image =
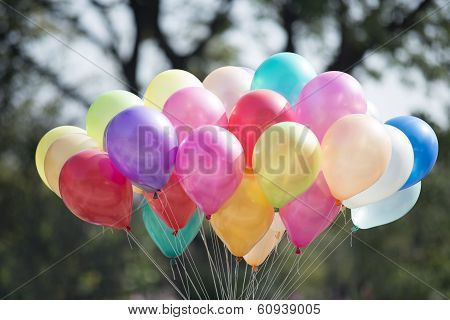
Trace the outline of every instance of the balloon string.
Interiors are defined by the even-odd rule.
[[[186,297],[175,284],[168,276],[156,261],[137,239],[131,232],[129,232],[130,236],[130,237],[141,250],[143,253],[148,259],[158,270],[164,277],[172,286],[185,301]]]
[[[312,250],[309,246],[300,258],[300,261],[304,255],[305,256],[307,250],[308,255],[304,258],[302,264],[298,267],[297,268],[297,275],[300,275],[299,271],[303,266],[310,258],[322,242],[326,237],[331,230],[332,229],[331,225],[326,232],[321,234],[319,241],[315,241],[315,244]],[[328,212],[325,217],[327,221],[323,221],[323,222],[320,226],[320,227],[316,232],[314,236],[315,237],[319,236],[319,232],[330,219],[329,218],[330,215],[337,204],[338,203],[333,203],[328,211]],[[279,288],[275,294],[278,294],[288,286],[289,286],[294,282],[296,278],[293,277],[289,278],[287,282],[284,281],[288,278],[286,277],[285,276],[283,283]],[[334,220],[332,225],[336,224]],[[322,214],[318,213],[319,214],[322,216]]]
[[[202,299],[202,297],[197,289],[197,287],[192,280],[192,279],[189,275],[187,268],[186,270],[186,265],[182,264],[183,267],[185,272],[199,299]],[[186,256],[188,262],[191,269],[194,270],[196,269],[195,261],[193,261],[192,256],[188,255],[190,256]],[[178,252],[177,248],[175,248],[171,240],[165,232],[164,234],[166,238],[166,239],[174,252]],[[203,287],[201,285],[201,278],[200,281],[196,274],[194,271],[194,276],[196,280],[200,285],[200,290],[201,288],[203,295],[204,293],[206,298],[207,294],[203,291]],[[161,229],[163,228],[163,222],[159,219],[157,219],[158,222]],[[181,236],[182,240],[186,241],[185,240],[181,234]],[[188,258],[191,258],[193,262],[193,266],[191,260]],[[180,239],[175,240],[180,242]],[[188,247],[187,250],[185,251],[188,251]]]
[[[186,254],[187,260],[193,272],[194,276],[200,287],[200,289],[206,298],[209,299],[209,295],[203,282],[202,278],[198,269],[195,261],[192,256],[188,245],[186,249],[184,254]],[[164,191],[161,190],[160,194],[164,197],[166,205],[165,206],[166,211],[168,214],[170,213],[173,219],[177,223],[176,227],[179,228],[175,214],[170,204]],[[185,243],[187,243],[182,233],[178,236],[182,238],[177,241],[182,241]],[[175,252],[179,252],[173,246],[170,240],[166,234],[166,237]],[[162,223],[159,218],[158,221],[162,229]],[[198,214],[196,211],[194,214]],[[196,289],[195,287],[194,285],[194,289]]]
[[[339,230],[329,243],[317,254],[315,258],[306,268],[300,276],[300,277],[294,280],[292,284],[288,287],[284,289],[284,295],[298,284],[306,273],[314,264],[317,260],[327,249],[335,240],[342,232],[343,228],[341,227]],[[333,252],[336,248],[336,246],[333,250]],[[275,296],[278,297],[279,295]],[[345,224],[344,227],[346,226]]]

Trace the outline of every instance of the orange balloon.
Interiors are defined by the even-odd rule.
[[[389,136],[382,123],[379,122],[370,116],[361,114],[353,114],[344,117],[336,121],[329,129],[326,133],[322,141],[323,161],[323,173],[332,194],[335,198],[341,201],[345,200],[359,193],[368,188],[372,185],[379,179],[386,169],[389,163],[391,155],[391,144]]]
[[[79,152],[84,150],[93,149],[98,149],[98,146],[92,138],[84,134],[73,133],[63,136],[55,140],[48,149],[44,162],[44,167],[45,175],[51,189],[60,197],[59,182],[60,173],[67,160]]]
[[[257,182],[253,173],[246,172],[239,186],[234,193],[217,212],[211,216],[211,224],[214,230],[230,251],[234,255],[238,257],[242,257],[250,251],[266,233],[271,225],[274,215],[273,207],[269,204]]]

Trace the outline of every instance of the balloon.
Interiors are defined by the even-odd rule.
[[[131,180],[136,186],[149,192],[154,192],[161,189],[167,182],[173,170],[177,151],[178,143],[175,130],[168,119],[161,113],[145,106],[137,106],[124,110],[112,119],[107,129],[105,138],[107,150],[111,160],[120,172]]]
[[[226,128],[228,124],[228,121],[224,107],[221,101],[212,93],[201,87],[190,87],[181,89],[174,93],[166,102],[163,109],[163,114],[170,120],[176,131],[179,143],[185,139],[194,128],[207,124],[216,125]]]
[[[322,169],[326,180],[331,192],[335,198],[343,201],[359,193],[373,185],[382,175],[385,171],[389,163],[391,156],[391,144],[389,135],[383,125],[368,115],[356,114],[343,117],[334,123],[327,132],[322,140],[323,162]]]
[[[163,223],[147,203],[143,208],[143,218],[144,224],[148,233],[157,246],[164,255],[169,258],[176,258],[182,254],[198,233],[203,221],[203,215],[199,213],[194,213],[185,226],[175,235],[173,234],[173,230]]]
[[[204,87],[216,95],[223,103],[227,116],[230,116],[232,110],[241,96],[250,90],[253,75],[243,68],[231,66],[226,66],[214,70],[204,79],[203,83]]]
[[[114,116],[131,106],[142,105],[143,101],[137,96],[129,92],[121,90],[113,90],[96,97],[94,101],[89,108],[86,117],[86,126],[87,134],[92,137],[99,147],[104,151],[104,135],[108,124]]]
[[[323,173],[320,173],[313,185],[307,191],[291,201],[280,210],[280,215],[287,230],[290,240],[298,249],[307,247],[311,242],[333,223],[340,211],[341,207],[332,195],[324,178]]]
[[[295,114],[287,101],[280,95],[275,92],[267,90],[255,90],[246,94],[239,99],[229,118],[229,129],[238,139],[241,143],[245,153],[246,159],[246,164],[248,168],[252,168],[252,162],[253,150],[256,142],[262,133],[269,127],[274,124],[285,121],[295,121]]]
[[[98,147],[94,140],[85,134],[74,133],[66,135],[55,140],[48,150],[44,161],[45,173],[48,182],[52,190],[60,197],[61,197],[59,189],[59,181],[60,173],[66,161],[74,155],[81,151],[89,149],[98,150]]]
[[[305,85],[316,76],[316,72],[310,63],[303,57],[297,54],[288,52],[284,52],[273,55],[264,61],[257,69],[254,75],[251,87],[252,90],[259,89],[269,89],[279,93],[284,96],[295,109],[295,104],[300,93]]]
[[[273,229],[272,226],[275,225],[283,225],[279,214],[275,214],[271,227],[269,229],[263,237],[244,257],[245,261],[254,268],[260,265],[265,261],[272,251],[279,243],[282,240],[284,232],[284,225],[283,230],[279,231]],[[274,227],[277,228],[277,226]]]
[[[211,218],[211,224],[214,230],[219,237],[225,244],[232,254],[238,257],[242,257],[246,254],[253,248],[269,229],[274,217],[274,210],[267,201],[253,173],[245,173],[241,183],[233,195]]]
[[[71,157],[65,164],[62,169],[59,182],[61,196],[65,204],[71,212],[81,219],[93,224],[107,226],[119,229],[129,229],[129,223],[131,215],[132,203],[132,189],[130,181],[117,170],[106,153],[94,150],[84,150]]]
[[[313,131],[321,142],[326,132],[335,121],[349,114],[365,114],[367,111],[367,106],[363,91],[361,86],[356,79],[346,73],[335,71],[331,71],[320,74],[309,82],[304,88],[298,97],[296,113],[297,111],[298,122],[304,124]]]
[[[244,157],[243,150],[238,140],[230,133],[225,129],[212,125],[206,125],[194,129],[187,139],[182,142],[178,151],[176,163],[176,171],[181,180],[181,184],[188,195],[199,207],[208,217],[217,211],[227,199],[228,200],[239,185],[244,171]]]
[[[253,155],[253,169],[256,175],[257,180],[270,203],[276,208],[281,208],[289,201],[307,190],[312,184],[316,178],[320,170],[321,160],[321,150],[319,142],[311,130],[300,124],[293,122],[284,122],[273,125],[264,132],[256,143]]]
[[[387,198],[369,205],[351,210],[351,215],[354,225],[361,229],[367,229],[387,224],[399,219],[408,213],[413,208],[419,197],[421,189],[421,182],[419,181],[418,183],[408,188],[399,191]]]
[[[146,199],[152,209],[165,224],[176,232],[177,231],[185,226],[195,211],[196,207],[195,203],[188,197],[181,185],[178,177],[175,172],[173,172],[166,186],[159,192],[155,195],[154,193],[144,193]]]
[[[367,110],[366,114],[373,117],[374,118],[380,122],[383,122],[381,114],[379,110],[376,105],[372,102],[371,101],[367,101]]]
[[[80,128],[72,126],[61,126],[53,129],[49,131],[42,137],[37,146],[35,156],[35,162],[38,173],[41,179],[47,187],[51,189],[51,188],[46,178],[45,173],[45,159],[48,149],[52,144],[56,140],[61,137],[66,136],[64,135],[75,133],[86,134],[86,131]]]
[[[431,127],[424,121],[416,117],[410,116],[401,116],[389,120],[385,123],[401,130],[408,138],[414,151],[414,164],[410,176],[401,189],[403,189],[410,187],[428,175],[436,162],[438,154],[438,141],[435,133]]]
[[[187,87],[203,87],[203,86],[200,80],[190,73],[186,71],[175,69],[160,72],[156,77],[155,76],[148,86],[144,95],[144,104],[158,110],[162,110],[164,105],[169,97],[178,90]]]
[[[406,136],[398,129],[389,125],[385,125],[388,134],[389,134],[392,147],[391,156],[388,167],[380,178],[372,186],[360,193],[342,202],[344,206],[350,208],[355,208],[364,206],[368,204],[376,202],[388,197],[393,194],[401,188],[409,177],[413,166],[414,158],[413,150],[411,144]]]

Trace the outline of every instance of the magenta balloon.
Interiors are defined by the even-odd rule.
[[[358,81],[348,74],[336,71],[331,71],[320,74],[307,83],[301,92],[298,100],[296,104],[296,111],[299,123],[303,124],[312,130],[319,140],[321,141],[327,130],[335,121],[344,116],[351,114],[365,114],[367,111],[367,105],[362,88]]]
[[[340,211],[341,206],[336,201],[332,195],[321,172],[315,182],[307,191],[291,201],[287,205],[280,209],[280,215],[288,233],[290,241],[298,248],[305,248],[322,232],[332,223]]]
[[[226,111],[220,99],[211,92],[202,87],[188,87],[179,90],[172,94],[166,102],[163,109],[163,114],[167,116],[175,128],[179,142],[182,142],[189,134],[192,130],[202,125],[217,125],[226,128],[228,124],[228,120],[226,115]]]
[[[208,216],[216,212],[226,200],[228,200],[239,185],[242,178],[245,165],[243,148],[235,136],[225,129],[218,126],[210,125],[206,125],[194,129],[188,137],[181,144],[178,150],[176,162],[176,172],[185,191],[204,213]]]

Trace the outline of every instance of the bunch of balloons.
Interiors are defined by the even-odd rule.
[[[252,266],[260,265],[277,245],[286,230],[298,253],[331,225],[343,207],[350,208],[354,225],[362,229],[376,227],[399,219],[413,207],[420,193],[421,181],[431,170],[437,160],[438,144],[436,136],[430,126],[420,119],[410,116],[401,116],[382,123],[374,106],[367,103],[361,85],[350,74],[334,71],[317,74],[306,59],[294,53],[279,53],[268,58],[255,71],[245,68],[227,66],[214,70],[202,82],[184,70],[169,70],[158,74],[150,83],[142,99],[132,93],[119,90],[107,92],[97,97],[87,111],[86,130],[70,126],[57,127],[44,135],[36,149],[36,166],[42,181],[62,199],[71,212],[84,221],[120,229],[129,229],[132,207],[133,193],[142,194],[146,201],[143,211],[143,223],[154,242],[168,258],[180,256],[199,231],[205,215],[215,232],[235,257],[242,257]]]

